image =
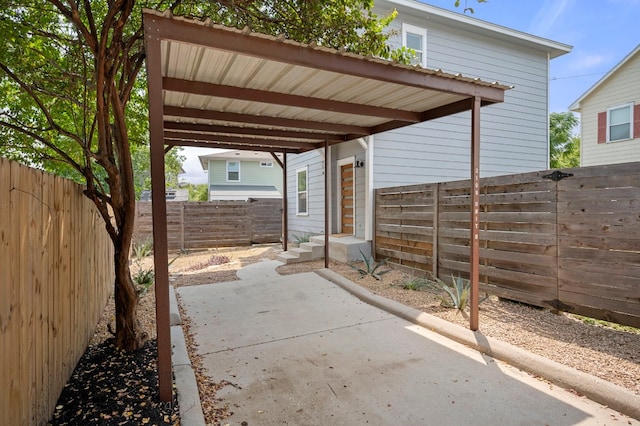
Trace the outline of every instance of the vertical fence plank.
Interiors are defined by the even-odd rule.
[[[13,241],[11,208],[12,202],[12,186],[11,167],[8,161],[0,157],[0,201],[0,237],[0,271],[3,271],[6,283],[2,284],[2,295],[0,299],[0,356],[4,363],[12,361],[12,354],[15,349],[12,345],[11,334],[14,315],[12,301],[11,290],[13,253]],[[0,398],[0,424],[7,425],[11,424],[13,408],[10,403],[10,397],[12,390],[12,378],[10,372],[4,372],[0,376],[0,387],[4,396]]]
[[[3,361],[0,366],[0,424],[45,424],[51,415],[58,397],[83,352],[104,307],[111,288],[113,273],[111,243],[102,224],[91,220],[96,208],[82,195],[82,189],[71,182],[17,164],[0,158],[0,234],[0,268],[7,278],[0,281],[0,355]]]

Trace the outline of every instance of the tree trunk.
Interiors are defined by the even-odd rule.
[[[134,351],[142,347],[148,338],[147,334],[143,329],[137,316],[137,311],[139,295],[131,277],[129,265],[128,248],[118,247],[118,244],[114,244],[115,252],[114,256],[115,268],[115,319],[116,323],[115,344],[117,348],[127,351]]]

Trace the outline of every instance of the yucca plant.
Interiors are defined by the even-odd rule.
[[[381,280],[383,275],[391,271],[389,269],[385,270],[380,270],[378,269],[386,264],[386,259],[379,261],[375,261],[374,257],[368,257],[360,250],[361,255],[364,263],[364,267],[360,267],[355,265],[348,265],[353,269],[360,273],[361,277],[370,276],[377,280]]]

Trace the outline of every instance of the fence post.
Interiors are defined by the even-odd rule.
[[[184,211],[186,206],[186,202],[181,202],[180,215],[180,224],[181,228],[180,237],[180,245],[182,251],[186,250],[185,245],[185,215]]]
[[[440,183],[435,183],[433,194],[434,211],[433,218],[433,233],[432,262],[433,274],[436,279],[439,273],[438,269],[439,257],[438,251],[439,227],[439,191]]]

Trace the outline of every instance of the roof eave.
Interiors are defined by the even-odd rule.
[[[573,46],[523,32],[468,16],[462,14],[412,0],[385,0],[389,3],[419,11],[426,14],[426,19],[440,20],[478,33],[482,33],[496,38],[508,41],[512,43],[516,40],[519,44],[543,51],[549,54],[551,59],[558,57],[571,52]]]

